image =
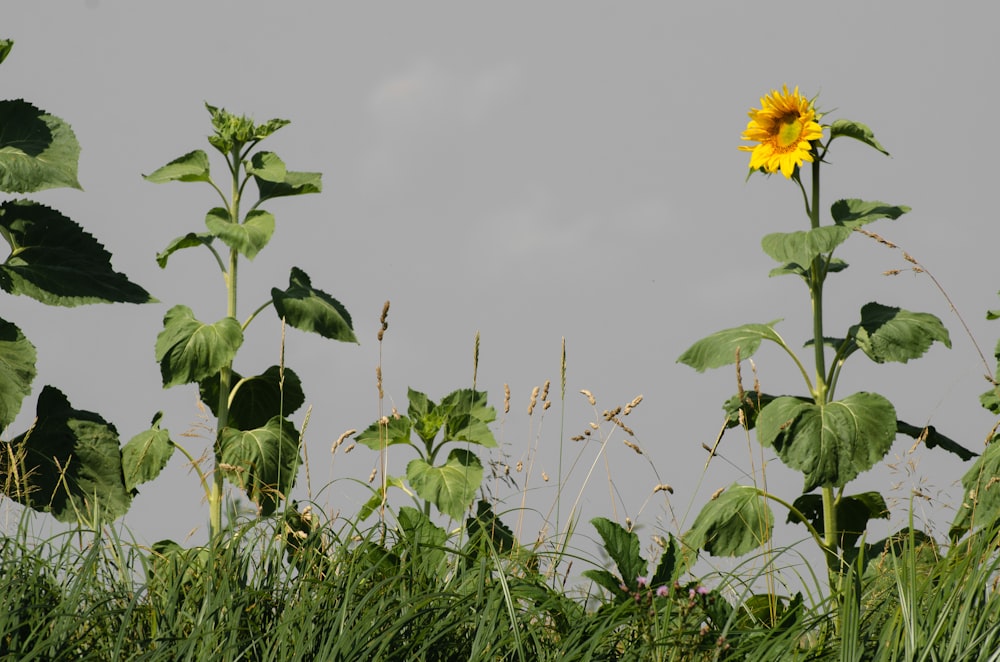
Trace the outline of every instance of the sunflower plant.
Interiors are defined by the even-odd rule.
[[[751,357],[765,340],[777,346],[789,357],[802,377],[805,392],[778,395],[742,389],[724,404],[727,428],[755,429],[758,440],[786,465],[804,475],[803,493],[790,501],[755,486],[734,485],[712,496],[684,537],[686,544],[714,555],[743,555],[765,544],[771,536],[774,518],[768,503],[778,503],[788,511],[788,521],[802,524],[825,553],[832,577],[840,576],[857,554],[881,552],[882,544],[860,545],[869,520],[889,517],[885,500],[879,492],[845,493],[849,483],[881,462],[900,433],[919,439],[929,447],[937,445],[968,460],[973,454],[930,427],[922,428],[900,421],[895,406],[884,396],[868,390],[840,396],[836,389],[847,360],[859,354],[877,363],[906,362],[922,356],[935,341],[950,348],[949,333],[938,317],[875,302],[864,303],[856,320],[834,337],[827,334],[824,317],[824,286],[828,276],[845,270],[848,264],[833,254],[848,239],[874,221],[898,219],[910,210],[907,206],[857,199],[839,199],[830,206],[830,220],[824,224],[821,217],[820,174],[830,148],[838,138],[852,138],[883,154],[889,154],[866,125],[842,118],[824,125],[815,101],[785,87],[762,98],[760,108],[751,109],[743,139],[752,143],[738,148],[750,152],[749,175],[779,173],[802,193],[808,229],[767,234],[762,240],[763,251],[778,263],[769,276],[795,276],[802,280],[809,294],[813,335],[804,343],[812,362],[798,354],[777,330],[779,320],[744,325],[719,331],[693,344],[677,360],[699,371],[738,363]]]

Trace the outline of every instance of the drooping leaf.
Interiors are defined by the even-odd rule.
[[[434,504],[438,510],[455,520],[459,520],[472,503],[483,477],[483,468],[476,454],[464,449],[452,449],[444,465],[435,466],[420,458],[412,460],[408,463],[406,470],[407,480],[419,497]]]
[[[24,399],[31,391],[31,385],[36,375],[36,349],[16,325],[0,318],[0,429],[5,428],[13,422],[20,410]]]
[[[897,420],[897,432],[923,442],[927,448],[939,447],[960,457],[963,461],[967,461],[978,455],[978,454],[964,447],[948,437],[937,431],[935,427],[931,425],[920,427],[913,426],[903,421]]]
[[[784,275],[796,275],[808,281],[811,266],[794,263],[787,263],[771,270],[768,275],[772,277]],[[822,255],[817,258],[822,261],[821,264],[827,274],[834,273],[842,271],[848,267],[848,263],[838,258],[826,255]]]
[[[283,291],[272,287],[271,294],[275,309],[279,317],[285,319],[288,324],[301,330],[313,332],[327,338],[347,342],[357,342],[353,329],[350,315],[340,302],[321,290],[314,289],[307,274],[296,267],[292,267],[290,275],[289,287]]]
[[[130,494],[135,494],[135,489],[137,485],[153,480],[157,477],[166,465],[172,455],[175,448],[169,437],[169,430],[159,428],[162,412],[158,412],[152,420],[150,429],[137,434],[122,448],[121,456],[125,485]]]
[[[646,577],[648,572],[648,562],[640,555],[640,542],[634,531],[627,530],[619,524],[603,517],[591,519],[591,523],[601,537],[605,550],[618,569],[620,583],[624,583],[630,591],[634,592],[638,590],[638,576]]]
[[[187,383],[197,382],[216,375],[225,366],[231,363],[243,340],[241,325],[234,318],[226,317],[213,324],[204,324],[195,318],[191,309],[183,305],[177,305],[170,309],[164,317],[164,328],[157,336],[155,356],[160,365],[164,388]]]
[[[399,444],[410,444],[411,421],[408,417],[402,416],[398,417],[388,416],[380,421],[376,421],[355,437],[356,442],[377,451],[384,447]]]
[[[737,348],[741,359],[750,358],[757,350],[761,341],[766,339],[781,344],[781,340],[773,327],[779,320],[775,320],[767,324],[749,324],[720,331],[698,341],[678,358],[678,362],[689,366],[700,372],[710,368],[716,368],[736,363]]]
[[[840,199],[831,206],[831,214],[836,224],[850,229],[854,229],[883,218],[895,220],[912,209],[910,207],[898,205],[891,205],[877,201],[866,201],[858,199]]]
[[[896,436],[896,416],[892,403],[876,393],[859,392],[839,401],[818,405],[787,396],[777,398],[762,409],[757,419],[758,440],[765,446],[773,446],[781,459],[786,465],[803,473],[805,482],[803,492],[809,492],[819,486],[843,487],[861,473],[870,469],[887,454]]]
[[[964,498],[950,529],[950,537],[955,541],[973,529],[981,529],[994,527],[1000,519],[1000,482],[997,478],[1000,474],[1000,443],[994,441],[987,445],[984,451],[962,478],[962,483],[964,490]]]
[[[76,522],[93,525],[101,521],[110,521],[126,513],[131,503],[131,496],[125,485],[117,430],[96,413],[73,409],[64,394],[54,387],[45,386],[38,398],[35,422],[29,430],[15,438],[0,451],[0,484],[10,486],[7,496],[38,511],[51,513],[60,522]]]
[[[287,175],[287,170],[284,162],[275,154],[271,152],[257,152],[251,157],[251,161],[246,167],[247,174],[255,176],[259,180],[270,182],[283,183]]]
[[[219,207],[209,211],[206,217],[206,225],[211,233],[228,246],[251,260],[269,243],[275,228],[275,217],[267,211],[257,209],[248,213],[243,223],[235,223],[230,221],[228,211],[223,208]]]
[[[872,130],[867,126],[861,123],[845,119],[838,119],[833,122],[830,127],[830,141],[838,137],[849,137],[860,141],[870,146],[880,152],[888,156],[889,154],[885,149],[874,137]]]
[[[918,358],[924,354],[936,339],[950,349],[951,343],[949,334],[938,317],[927,313],[916,313],[871,302],[861,308],[861,321],[850,328],[849,335],[866,355],[878,364],[888,361],[906,363],[908,360]]]
[[[854,495],[841,497],[837,502],[835,508],[836,525],[839,535],[839,544],[842,549],[852,549],[865,532],[869,521],[873,519],[889,519],[890,514],[884,499],[879,492],[870,491]],[[803,494],[793,502],[793,506],[805,516],[820,535],[825,535],[822,496],[818,494]],[[787,519],[788,523],[799,523],[798,519],[790,513]]]
[[[0,100],[0,190],[10,193],[25,193],[60,187],[81,188],[77,178],[77,174],[80,146],[69,124],[23,100]]]
[[[0,227],[11,248],[11,253],[0,267],[0,287],[11,294],[26,295],[49,305],[74,306],[87,303],[109,302],[147,303],[155,301],[144,289],[128,280],[126,276],[113,270],[110,263],[111,255],[94,237],[69,218],[46,206],[26,200],[6,201],[0,207]]]
[[[275,511],[278,501],[286,497],[293,486],[301,459],[299,453],[299,436],[293,424],[280,416],[274,416],[262,427],[251,430],[238,430],[228,427],[223,429],[220,437],[221,451],[221,467],[228,479],[246,492],[248,497],[260,507],[262,516],[268,516]]]
[[[798,231],[787,233],[772,233],[765,236],[762,240],[762,247],[765,253],[778,262],[786,265],[790,264],[801,265],[805,268],[816,258],[830,253],[850,236],[851,232],[849,228],[835,225],[817,227],[807,231]]]
[[[229,406],[227,426],[242,430],[249,430],[264,426],[274,415],[288,417],[304,404],[305,398],[299,377],[291,368],[285,368],[283,378],[280,366],[271,366],[260,375],[244,378],[237,371],[232,371],[230,384],[235,391],[235,395],[226,396],[232,399]],[[201,401],[207,405],[214,416],[218,417],[219,393],[219,373],[199,382],[199,394]]]
[[[228,155],[234,151],[240,151],[245,144],[262,140],[291,122],[281,119],[272,119],[258,126],[249,116],[238,116],[222,108],[216,107],[206,103],[206,108],[211,115],[211,120],[215,131],[213,135],[208,137],[209,143],[223,154]]]
[[[695,549],[702,549],[714,556],[739,556],[757,549],[770,540],[774,522],[773,513],[755,487],[733,484],[703,507],[689,531],[683,537],[685,543]]]
[[[488,501],[480,499],[477,504],[476,514],[467,518],[466,523],[466,531],[469,538],[466,549],[470,554],[480,548],[488,541],[490,549],[498,554],[508,554],[515,551],[518,547],[517,541],[512,530],[499,518]]]
[[[318,193],[322,192],[321,173],[315,172],[296,172],[290,171],[285,174],[284,179],[279,182],[269,181],[260,177],[255,177],[259,192],[260,201],[281,197]]]
[[[195,233],[191,232],[181,237],[176,238],[170,242],[166,248],[155,256],[157,263],[160,268],[165,268],[169,257],[174,253],[180,250],[197,246],[210,246],[215,237],[210,233]]]
[[[143,175],[144,179],[153,183],[164,183],[173,181],[190,182],[210,182],[210,164],[207,154],[202,150],[195,150],[169,162],[148,175]]]

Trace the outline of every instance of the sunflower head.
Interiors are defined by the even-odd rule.
[[[763,169],[766,173],[774,173],[780,169],[785,178],[791,178],[797,166],[814,160],[811,141],[822,139],[822,128],[816,120],[820,117],[811,101],[800,94],[797,86],[790,94],[786,84],[781,92],[775,90],[761,99],[761,108],[749,110],[750,121],[742,136],[743,140],[756,142],[756,145],[741,145],[738,149],[752,152],[749,165],[751,170]]]

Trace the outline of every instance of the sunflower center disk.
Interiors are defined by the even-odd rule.
[[[783,116],[779,121],[777,136],[777,146],[784,149],[796,147],[800,141],[803,130],[803,124],[797,114]]]

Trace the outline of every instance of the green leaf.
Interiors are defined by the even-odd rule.
[[[131,498],[124,481],[118,435],[114,427],[97,414],[73,409],[64,394],[51,386],[45,386],[38,398],[35,422],[28,431],[14,438],[0,454],[0,484],[9,485],[7,496],[38,511],[51,513],[58,521],[95,525],[121,516],[129,509]],[[10,464],[10,458],[19,458],[14,465]]]
[[[222,153],[227,155],[231,152],[241,150],[246,143],[257,142],[269,136],[291,122],[281,119],[272,119],[261,125],[255,124],[252,119],[247,116],[238,116],[222,108],[212,106],[206,102],[205,106],[211,115],[211,120],[215,131],[214,135],[208,138],[209,142]]]
[[[407,480],[419,497],[434,504],[439,511],[456,520],[460,519],[465,511],[472,503],[483,477],[483,468],[477,456],[473,453],[464,449],[453,449],[449,454],[445,464],[440,466],[435,466],[419,458],[409,462],[406,469]]]
[[[288,171],[281,182],[269,181],[258,176],[255,180],[258,186],[260,201],[274,198],[322,192],[321,173],[315,172],[296,172]]]
[[[13,40],[5,39],[0,40],[0,63],[2,63],[7,57],[12,49],[14,44]]]
[[[808,492],[819,486],[843,487],[861,473],[871,468],[887,454],[896,436],[896,416],[892,403],[876,393],[859,392],[839,401],[818,405],[787,396],[777,398],[762,409],[757,419],[758,438],[764,446],[773,446],[781,459],[786,465],[803,473],[805,482],[803,492]]]
[[[136,435],[122,448],[121,459],[126,490],[135,495],[135,487],[140,484],[151,481],[157,477],[166,465],[173,453],[175,447],[169,438],[169,431],[159,427],[163,412],[158,412],[152,420],[150,429]]]
[[[230,220],[228,211],[220,207],[209,210],[205,222],[210,232],[229,247],[252,260],[269,242],[275,228],[275,217],[265,210],[255,210],[248,213],[243,223],[235,223]]]
[[[226,317],[211,325],[202,323],[195,318],[191,309],[183,305],[177,305],[170,309],[164,317],[164,328],[156,338],[155,356],[160,365],[164,388],[186,383],[197,382],[216,375],[223,367],[230,365],[243,340],[242,330],[238,321],[231,317]]]
[[[280,366],[271,366],[260,375],[244,378],[237,371],[232,371],[230,401],[227,426],[242,430],[250,430],[263,426],[274,416],[288,417],[304,404],[305,398],[300,379],[291,368],[285,368],[283,378]],[[214,416],[218,417],[219,389],[219,373],[199,382],[199,397],[210,409]]]
[[[271,152],[257,152],[251,158],[251,162],[246,167],[247,174],[252,175],[260,180],[277,183],[283,183],[287,175],[287,170],[283,161],[275,154]]]
[[[262,516],[269,516],[275,511],[278,501],[285,498],[293,486],[301,459],[299,453],[299,436],[293,424],[280,416],[274,416],[262,427],[251,430],[238,430],[228,427],[223,429],[220,435],[222,469],[228,479],[247,493],[248,497],[260,507]]]
[[[624,583],[630,591],[634,592],[638,590],[638,577],[645,577],[648,571],[648,563],[640,554],[640,543],[637,535],[632,531],[627,530],[619,524],[603,517],[598,517],[590,521],[602,538],[605,551],[615,564],[620,574],[620,583]]]
[[[599,569],[589,569],[582,572],[582,575],[590,579],[600,586],[606,589],[613,595],[620,600],[629,597],[629,593],[621,589],[621,580],[607,570]]]
[[[156,259],[157,263],[160,268],[166,268],[169,256],[180,250],[197,246],[210,246],[215,237],[210,233],[195,233],[191,232],[181,237],[176,238],[161,252],[157,254]]]
[[[678,362],[685,364],[700,372],[710,368],[716,368],[736,363],[736,350],[739,349],[741,361],[751,357],[757,350],[762,340],[766,339],[781,344],[781,339],[772,327],[781,320],[775,320],[767,324],[749,324],[717,332],[695,343],[678,358]]]
[[[366,519],[377,509],[382,505],[384,498],[383,487],[379,485],[378,489],[374,490],[371,498],[363,504],[358,513],[358,521],[362,521]],[[412,494],[407,488],[402,478],[393,476],[387,476],[385,482],[385,487],[386,491],[390,488],[398,488],[412,496]]]
[[[13,422],[20,410],[23,400],[31,391],[31,385],[36,375],[36,349],[16,325],[0,318],[0,429],[5,428]]]
[[[795,263],[787,263],[779,267],[772,269],[769,273],[769,277],[785,275],[796,275],[808,281],[810,270],[809,265],[805,266]],[[844,261],[838,258],[823,255],[817,258],[821,260],[827,274],[832,273],[836,273],[845,270],[849,265]]]
[[[25,193],[60,187],[81,188],[77,178],[77,174],[80,146],[69,124],[23,100],[0,100],[0,190],[10,193]]]
[[[365,430],[354,438],[357,442],[373,450],[379,451],[385,446],[400,444],[412,444],[410,437],[411,427],[411,420],[404,416],[397,417],[389,416],[379,421],[375,421]]]
[[[80,304],[102,302],[146,303],[155,301],[147,291],[112,269],[110,253],[90,234],[73,221],[51,208],[25,199],[0,204],[0,232],[11,246],[11,253],[0,268],[0,287],[11,294],[26,295],[49,305],[75,306]]]
[[[784,269],[788,269],[790,264],[795,265],[810,265],[814,259],[830,253],[850,236],[851,232],[849,228],[837,225],[823,226],[806,231],[799,231],[787,233],[774,233],[766,235],[762,240],[762,247],[765,253],[777,262],[785,264]]]
[[[890,205],[886,203],[875,201],[866,201],[858,199],[842,199],[834,203],[831,208],[831,214],[836,224],[852,230],[883,218],[895,220],[912,209],[910,207]]]
[[[870,146],[880,152],[888,156],[889,154],[885,149],[874,137],[872,130],[867,126],[858,122],[844,119],[839,119],[834,121],[830,127],[830,142],[837,137],[849,137],[860,141]]]
[[[682,556],[680,542],[671,533],[667,533],[667,542],[656,569],[650,581],[650,586],[655,588],[662,585],[671,586],[677,580],[681,570],[681,564]]]
[[[469,540],[465,549],[470,553],[484,545],[485,541],[489,541],[490,548],[498,554],[509,554],[517,550],[518,544],[513,531],[501,521],[488,501],[480,499],[477,504],[477,510],[475,516],[468,517],[466,521],[466,530]]]
[[[413,430],[425,444],[431,444],[445,422],[445,412],[441,409],[423,393],[408,387],[408,417],[412,422]]]
[[[869,521],[873,519],[889,519],[890,515],[886,502],[880,493],[873,491],[841,497],[835,505],[836,526],[840,536],[840,548],[845,549],[853,548],[865,532]],[[803,494],[793,502],[793,506],[805,516],[821,536],[825,535],[822,496],[817,494]],[[799,523],[799,519],[789,512],[787,523]]]
[[[487,394],[469,389],[459,389],[443,398],[437,409],[446,412],[443,441],[463,441],[480,445],[489,448],[497,448],[497,443],[487,424],[496,419],[496,410],[486,404]]]
[[[739,410],[743,409],[743,420],[747,430],[755,428],[757,417],[761,409],[777,397],[763,393],[759,394],[753,391],[745,391],[741,402],[739,394],[735,394],[723,404],[723,409],[726,414],[726,428],[730,429],[741,425]]]
[[[396,546],[396,549],[406,549],[410,554],[410,560],[426,570],[429,576],[445,562],[445,547],[448,535],[444,529],[435,525],[422,511],[412,507],[401,507],[397,514],[399,529],[406,543],[405,547]]]
[[[897,432],[923,442],[927,448],[939,447],[960,457],[965,462],[979,454],[967,449],[948,437],[938,432],[934,426],[916,427],[897,419]]]
[[[683,537],[686,544],[695,549],[702,549],[714,556],[739,556],[759,548],[770,539],[774,522],[773,514],[755,487],[734,484],[704,506],[690,529]]]
[[[288,289],[283,291],[273,287],[271,293],[275,309],[279,317],[295,328],[316,333],[326,338],[347,342],[357,342],[349,313],[338,301],[323,291],[313,288],[308,274],[294,266],[291,270]]]
[[[148,175],[143,175],[144,179],[153,183],[164,183],[173,181],[190,182],[210,182],[210,164],[207,154],[202,150],[195,150],[169,162]]]
[[[848,336],[853,337],[858,347],[870,358],[877,363],[889,361],[905,363],[924,354],[935,340],[939,341],[947,347],[951,347],[950,335],[938,317],[927,313],[916,313],[871,302],[861,308],[861,322],[851,327]]]
[[[1000,518],[1000,482],[997,478],[1000,474],[1000,443],[994,441],[987,445],[983,453],[963,476],[964,499],[951,526],[950,537],[956,540],[972,529],[982,529],[994,527]]]

